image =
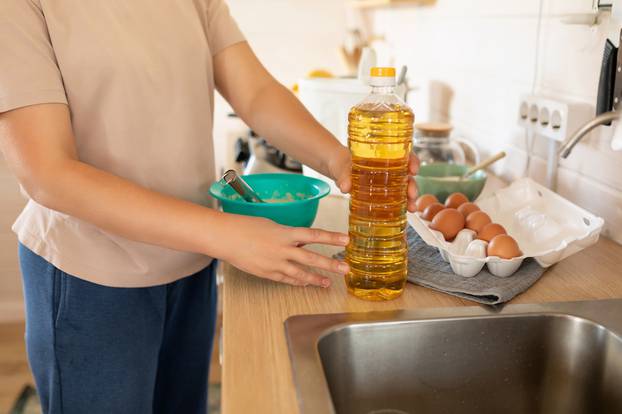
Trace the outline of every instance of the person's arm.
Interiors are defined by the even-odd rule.
[[[318,123],[291,92],[273,78],[256,57],[247,42],[240,42],[223,50],[214,57],[215,80],[217,89],[231,105],[237,114],[260,135],[269,139],[271,144],[291,155],[299,161],[332,178],[337,179],[332,172],[335,168],[329,164],[333,162],[343,162],[349,166],[350,158],[348,150],[337,141],[331,133]]]
[[[347,235],[314,229],[294,228],[279,225],[269,220],[222,213],[202,206],[161,194],[89,165],[78,160],[68,107],[63,104],[43,104],[25,107],[0,114],[0,147],[9,166],[31,198],[39,204],[91,223],[102,229],[133,240],[179,250],[197,252],[226,260],[238,268],[261,277],[297,285],[311,284],[328,287],[329,279],[306,270],[300,265],[309,265],[337,273],[346,273],[347,265],[300,248],[302,244],[319,243],[343,246],[347,244]]]
[[[257,58],[247,42],[240,42],[223,50],[214,57],[215,80],[217,89],[230,104],[238,115],[252,128],[281,150],[314,169],[335,180],[342,192],[350,192],[351,156],[349,150],[338,142],[334,136],[314,119],[298,99],[269,73]],[[408,210],[414,211],[417,192],[414,180],[410,177],[408,191]],[[419,163],[415,156],[411,155],[409,167],[411,174],[416,174]]]

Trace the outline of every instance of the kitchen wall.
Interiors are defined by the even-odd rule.
[[[590,10],[593,0],[544,0],[540,40],[540,56],[536,66],[535,51],[539,0],[438,0],[434,7],[400,7],[364,12],[371,15],[372,26],[376,34],[386,36],[385,55],[395,55],[397,64],[408,63],[412,83],[417,89],[411,93],[410,100],[419,121],[450,119],[459,134],[476,142],[484,156],[505,148],[511,156],[496,169],[509,180],[523,175],[526,156],[523,130],[516,124],[519,98],[535,89],[536,93],[595,104],[602,51],[606,37],[617,40],[621,24],[613,22],[608,14],[602,15],[600,23],[594,26],[564,24],[563,19]],[[606,235],[622,243],[622,152],[614,153],[609,148],[611,128],[599,128],[576,147],[568,159],[560,163],[558,190],[562,195],[606,219]],[[531,163],[530,176],[544,183],[546,146],[536,141],[533,151],[536,155]]]
[[[343,68],[337,51],[345,32],[345,0],[227,0],[232,14],[238,23],[258,57],[271,73],[286,86],[290,87],[313,69],[321,68],[327,69],[336,74],[342,74]],[[231,111],[227,103],[221,97],[217,96],[215,112],[214,138],[216,149],[217,172],[231,164],[233,155],[232,145],[236,137],[245,132],[245,126],[238,120],[227,118],[226,114]]]

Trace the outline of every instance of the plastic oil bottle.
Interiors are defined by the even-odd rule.
[[[360,298],[370,300],[389,300],[399,297],[403,291],[407,273],[407,246],[405,237],[407,202],[408,162],[412,146],[414,116],[412,111],[395,93],[395,69],[375,67],[371,69],[371,94],[349,112],[349,146],[352,156],[352,183],[349,222],[350,242],[346,250],[346,258],[351,270],[346,276],[346,283],[350,293]]]

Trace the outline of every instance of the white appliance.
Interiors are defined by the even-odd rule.
[[[354,78],[313,78],[299,80],[299,97],[301,101],[316,119],[321,124],[340,140],[342,144],[347,145],[348,135],[348,114],[351,108],[364,99],[371,90],[370,86]],[[339,190],[331,180],[303,164],[303,174],[309,176],[323,179],[330,183],[332,194],[341,194]]]
[[[371,92],[371,88],[365,81],[354,78],[311,78],[299,80],[299,97],[301,101],[319,123],[331,132],[343,145],[347,146],[348,136],[348,115],[351,108],[360,102]],[[332,180],[303,164],[303,174],[309,176],[323,179],[331,185],[331,194],[342,194]],[[407,85],[403,83],[396,88],[396,92],[404,101],[407,91]]]
[[[357,79],[333,78],[314,78],[312,79],[304,79],[299,82],[299,97],[301,101],[319,122],[332,133],[345,145],[347,145],[347,140],[348,114],[351,108],[360,102],[369,94],[371,90],[370,86],[361,82]]]

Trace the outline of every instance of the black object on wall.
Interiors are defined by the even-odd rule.
[[[618,49],[608,38],[605,44],[600,74],[598,89],[596,108],[596,116],[611,111],[614,107],[614,93],[615,87],[618,56]]]

